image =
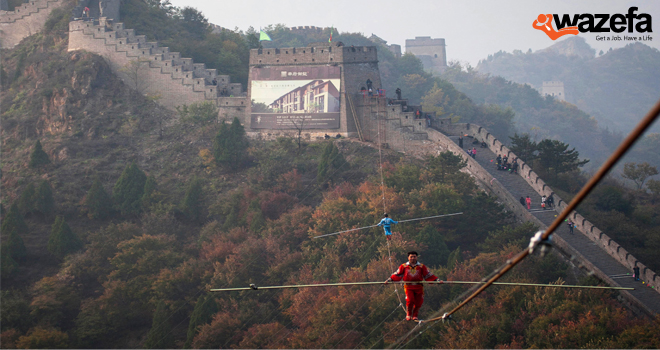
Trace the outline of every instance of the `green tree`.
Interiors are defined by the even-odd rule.
[[[538,150],[538,144],[534,141],[532,141],[529,134],[525,133],[519,136],[516,132],[513,137],[509,137],[511,140],[512,146],[510,147],[511,151],[515,153],[520,159],[526,163],[536,159]]]
[[[184,197],[181,203],[181,209],[188,219],[195,221],[199,220],[202,216],[202,211],[204,206],[202,200],[202,180],[196,177],[194,177],[190,182],[188,186]]]
[[[25,245],[21,236],[26,234],[28,232],[28,228],[19,211],[17,204],[15,202],[10,208],[3,220],[1,230],[3,235],[7,237],[6,246],[6,251],[8,251],[11,257],[16,260],[20,260],[25,258],[27,254]]]
[[[48,156],[43,149],[39,139],[37,140],[34,147],[33,151],[30,156],[29,167],[34,168],[38,168],[42,166],[42,165],[46,165],[50,163],[49,157]]]
[[[55,202],[53,196],[53,192],[51,187],[49,183],[44,179],[39,185],[36,191],[34,205],[35,210],[46,216],[50,215],[54,212],[55,208]]]
[[[84,200],[84,207],[86,208],[87,216],[91,219],[97,219],[102,220],[110,216],[112,209],[112,199],[102,186],[100,179],[96,176],[90,189],[87,193]]]
[[[193,103],[189,105],[177,106],[176,108],[183,122],[199,126],[206,125],[218,119],[218,108],[214,102],[205,101],[200,103]]]
[[[57,216],[53,225],[47,247],[50,253],[59,259],[63,259],[67,255],[76,251],[82,248],[83,244],[76,234],[72,232],[69,226],[66,222],[63,217]]]
[[[229,167],[232,169],[239,169],[244,161],[247,154],[247,149],[249,145],[245,132],[245,131],[238,118],[234,118],[231,125],[228,128],[224,122],[223,122],[218,133],[214,139],[213,148],[214,157],[218,165]]]
[[[0,273],[3,279],[12,276],[18,268],[18,264],[13,258],[8,244],[2,244],[0,250],[1,248],[0,267]],[[4,327],[4,318],[6,311],[4,308],[4,299],[3,301],[3,311],[2,315],[3,319],[3,329]]]
[[[624,163],[623,175],[622,176],[627,179],[632,180],[637,186],[638,190],[642,190],[644,183],[648,177],[659,174],[656,167],[652,166],[647,162],[645,162],[638,164],[634,162]]]
[[[142,198],[142,208],[148,208],[157,201],[155,197],[157,189],[157,183],[154,175],[150,175],[152,176],[147,177],[144,188],[144,192]]]
[[[447,261],[447,268],[450,270],[454,269],[457,265],[463,261],[461,250],[459,245],[454,251],[449,254]]]
[[[210,322],[215,314],[220,310],[213,296],[209,294],[199,297],[192,313],[190,319],[186,342],[183,348],[191,348],[194,338],[198,332],[200,327]]]
[[[440,232],[434,229],[432,225],[425,225],[423,229],[418,232],[416,239],[419,243],[425,244],[428,248],[424,249],[420,252],[424,257],[425,263],[430,266],[440,266],[449,259],[450,252]]]
[[[660,198],[660,180],[658,180],[650,179],[647,183],[647,188],[650,190],[654,200],[658,198]]]
[[[139,169],[136,163],[134,162],[127,166],[115,184],[113,190],[113,198],[118,210],[121,211],[121,215],[137,215],[141,210],[141,202],[147,177],[143,171]]]
[[[161,300],[159,301],[152,320],[152,326],[147,336],[144,347],[148,349],[165,349],[174,347],[174,339],[172,333],[172,326],[169,311],[165,302]]]
[[[29,183],[25,188],[21,194],[18,200],[18,208],[21,213],[24,214],[30,213],[34,211],[35,193],[36,192],[35,187],[33,183]]]
[[[444,182],[447,176],[450,175],[456,174],[467,165],[467,161],[460,156],[454,154],[450,151],[440,153],[438,156],[430,156],[427,160],[428,168],[432,175],[433,182]]]
[[[318,165],[317,170],[317,182],[322,183],[332,178],[333,173],[330,171],[339,169],[347,162],[336,146],[333,142],[329,142],[325,147]]]
[[[569,145],[557,140],[543,139],[538,145],[540,166],[546,171],[552,171],[556,174],[575,171],[590,161],[587,159],[583,160],[579,160],[579,152],[574,149],[568,150]]]

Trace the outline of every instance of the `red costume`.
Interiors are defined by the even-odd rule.
[[[425,265],[418,263],[412,267],[408,261],[407,263],[401,265],[395,273],[391,277],[392,281],[416,282],[425,281],[435,281],[438,279]],[[423,294],[423,283],[404,283],[404,289],[406,297],[407,316],[418,317],[418,313],[424,301]]]

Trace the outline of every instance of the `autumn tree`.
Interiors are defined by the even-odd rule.
[[[28,228],[21,214],[16,203],[14,203],[10,208],[3,220],[1,230],[3,235],[9,238],[2,244],[6,246],[6,250],[14,260],[19,260],[24,259],[27,254],[26,248],[23,241],[22,236],[28,232]]]
[[[141,202],[147,177],[143,171],[139,169],[136,163],[134,162],[127,166],[115,184],[113,190],[113,198],[118,210],[120,210],[122,215],[134,215],[139,213],[142,207]]]
[[[69,226],[66,222],[63,217],[57,216],[53,225],[47,248],[48,248],[49,252],[59,259],[63,259],[67,255],[76,251],[82,248],[83,244],[76,234],[72,232]]]
[[[91,219],[97,219],[102,220],[110,216],[112,209],[112,200],[103,187],[100,180],[97,175],[94,180],[90,189],[87,193],[84,199],[84,207],[86,208],[87,216]]]
[[[624,163],[624,167],[622,176],[627,179],[632,180],[637,186],[638,190],[641,190],[647,178],[658,174],[658,171],[656,167],[652,166],[647,162],[645,162],[638,164],[634,162]]]
[[[174,339],[172,333],[172,326],[170,313],[164,301],[160,300],[154,313],[152,324],[152,326],[147,336],[144,347],[148,349],[166,349],[174,347]]]
[[[192,343],[199,330],[200,327],[210,322],[215,314],[220,310],[213,296],[209,294],[199,297],[191,315],[187,335],[187,339],[184,348],[191,348]]]
[[[202,216],[203,207],[202,196],[203,195],[202,188],[202,180],[196,177],[194,177],[190,182],[187,187],[185,195],[182,201],[180,206],[182,211],[186,216],[189,220],[195,221],[199,220]]]
[[[34,148],[30,156],[29,167],[34,168],[38,168],[42,166],[51,163],[48,156],[43,149],[39,139],[35,144]]]
[[[67,334],[61,331],[51,328],[42,328],[38,327],[32,329],[25,335],[19,338],[16,344],[17,348],[30,349],[43,349],[47,348],[56,349],[69,347],[69,338]]]

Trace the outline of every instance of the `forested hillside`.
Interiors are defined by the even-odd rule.
[[[419,251],[421,261],[443,280],[477,281],[525,247],[536,227],[518,224],[461,169],[466,165],[457,156],[447,153],[425,159],[413,159],[386,149],[383,154],[383,187],[381,183],[378,149],[352,140],[334,140],[297,144],[294,139],[249,140],[239,122],[215,123],[217,111],[195,104],[178,115],[137,94],[115,77],[102,58],[83,52],[67,52],[68,10],[64,9],[52,13],[44,33],[32,36],[2,55],[2,232],[1,340],[4,348],[381,348],[392,344],[415,326],[406,322],[393,286],[380,286],[209,293],[210,288],[385,280],[411,249]],[[617,301],[617,293],[520,287],[494,287],[455,316],[455,323],[438,323],[405,345],[410,348],[581,347],[599,348],[660,347],[660,321],[635,317]],[[445,81],[429,77],[433,83],[419,98],[431,109],[485,124],[511,115],[510,111],[477,105]],[[544,258],[532,257],[506,277],[507,281],[598,284],[596,280],[552,254]],[[389,248],[380,228],[319,239],[313,236],[377,223],[385,210],[398,220],[456,212],[464,215],[397,225]],[[228,32],[219,38],[206,32],[198,43],[219,40],[219,51],[208,51],[222,68],[235,43],[237,61],[250,45],[249,35]],[[464,292],[464,286],[427,286],[421,317],[427,317]],[[187,39],[184,10],[163,8],[159,3],[143,11],[146,23],[157,23],[160,15],[185,29],[173,33]],[[418,62],[409,56],[395,62],[418,67]],[[224,72],[239,77],[242,71],[229,68]]]
[[[658,99],[660,88],[660,51],[641,43],[629,44],[623,48],[596,53],[580,36],[561,41],[546,49],[527,53],[516,51],[512,53],[499,52],[480,62],[476,69],[481,73],[499,76],[520,84],[529,84],[537,88],[541,87],[543,81],[563,81],[565,88],[567,101],[595,117],[601,127],[628,133]],[[660,130],[657,126],[654,131]]]

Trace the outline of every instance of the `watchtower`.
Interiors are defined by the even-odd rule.
[[[354,98],[363,88],[375,90],[382,88],[378,66],[377,48],[373,46],[344,46],[340,44],[315,43],[305,47],[252,49],[250,53],[248,91],[248,101],[252,101],[245,125],[253,132],[260,132],[274,135],[300,132],[302,130],[310,137],[320,137],[339,134],[345,137],[358,137],[358,124],[355,119]]]
[[[433,39],[427,36],[428,37],[417,37],[414,39],[406,39],[406,53],[412,53],[422,61],[425,69],[430,70],[434,72],[441,73],[447,68],[447,64],[445,44],[445,38],[439,38]]]
[[[555,99],[565,101],[566,97],[563,82],[559,81],[544,81],[542,87],[541,95],[546,96],[553,96]]]

